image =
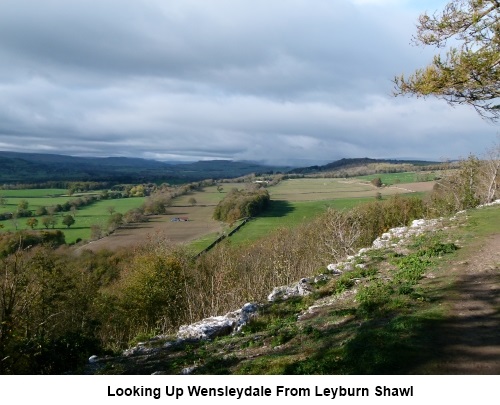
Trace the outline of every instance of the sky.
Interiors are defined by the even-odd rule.
[[[187,161],[215,159],[251,160],[274,164],[310,165],[357,157],[441,160],[482,154],[495,140],[500,128],[481,119],[474,110],[466,106],[452,107],[444,101],[431,98],[393,97],[393,77],[428,65],[436,50],[411,45],[419,13],[441,10],[447,1],[417,0],[46,0],[1,0],[0,5],[0,150],[90,156],[118,156]]]

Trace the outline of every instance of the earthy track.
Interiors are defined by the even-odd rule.
[[[466,260],[457,262],[451,267],[450,272],[442,277],[452,277],[455,281],[443,295],[443,305],[449,307],[449,315],[446,322],[441,326],[438,340],[439,344],[440,360],[426,372],[434,374],[500,374],[500,234],[494,234],[481,241],[474,244]]]

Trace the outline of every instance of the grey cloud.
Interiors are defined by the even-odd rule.
[[[467,108],[453,109],[442,102],[391,98],[391,78],[396,74],[409,71],[428,62],[432,52],[410,47],[418,3],[406,8],[346,1],[308,0],[245,1],[215,0],[162,1],[158,0],[82,0],[64,1],[6,0],[0,4],[0,83],[0,149],[42,151],[77,154],[117,155],[185,159],[218,158],[259,159],[282,162],[291,159],[331,160],[354,156],[435,158],[476,152],[494,138],[495,128],[486,124]]]

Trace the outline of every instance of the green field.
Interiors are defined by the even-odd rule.
[[[311,220],[331,206],[339,209],[348,208],[366,201],[373,201],[377,193],[381,193],[383,197],[403,193],[401,189],[389,187],[379,188],[358,179],[303,178],[286,180],[268,189],[271,196],[271,206],[264,214],[250,221],[231,237],[232,244],[243,244],[252,242],[280,227],[293,227]],[[172,214],[189,211],[190,222],[179,227],[168,224],[162,228],[162,232],[178,237],[177,232],[183,232],[193,251],[200,251],[207,246],[223,232],[229,232],[229,227],[220,225],[218,232],[214,232],[213,220],[211,216],[214,207],[231,189],[249,187],[244,183],[221,183],[222,190],[218,191],[216,186],[207,187],[175,198],[169,210]],[[67,243],[90,239],[90,227],[95,224],[105,227],[109,216],[109,208],[113,207],[115,212],[124,213],[133,208],[138,208],[144,201],[144,197],[98,201],[88,206],[82,207],[75,212],[75,224],[68,229],[62,222],[62,218],[69,213],[65,212],[56,214],[58,222],[54,229],[64,230]],[[49,207],[78,198],[79,195],[68,196],[65,189],[31,189],[29,190],[1,190],[0,195],[4,200],[4,204],[0,206],[0,212],[15,212],[20,201],[24,200],[28,201],[28,209],[34,212],[41,206]],[[402,181],[415,180],[415,173],[397,173],[388,175],[387,180],[395,181],[397,175]],[[14,220],[5,220],[0,222],[3,226],[2,232],[15,230]],[[26,222],[28,218],[17,218],[17,230],[31,229]],[[132,243],[144,237],[131,234]],[[39,216],[39,225],[34,229],[44,229]],[[196,227],[192,236],[189,227]],[[206,227],[199,227],[203,223],[207,223]]]
[[[59,197],[67,194],[67,189],[57,189],[31,189],[9,190],[0,190],[0,196],[10,199],[11,198],[34,198],[41,197],[45,198],[52,197]]]
[[[76,220],[75,224],[68,229],[61,224],[58,226],[65,230],[64,231],[67,243],[72,243],[79,239],[86,240],[90,239],[90,229],[91,225],[97,224],[105,226],[110,215],[108,211],[108,207],[113,207],[117,213],[124,213],[132,209],[140,206],[144,202],[145,198],[143,197],[134,197],[132,198],[128,198],[99,201],[89,206],[82,208],[76,212],[75,220]]]
[[[396,194],[404,194],[399,188],[376,188],[372,185],[353,179],[348,180],[323,178],[303,178],[286,180],[268,189],[271,196],[271,207],[258,217],[251,220],[230,238],[232,243],[236,245],[251,243],[281,227],[293,227],[313,219],[330,207],[337,209],[348,209],[364,202],[373,201],[377,193],[381,193],[384,199]],[[199,249],[208,245],[219,236],[215,234],[206,236],[202,239],[194,242],[193,246]],[[410,194],[414,196],[420,196],[424,193],[416,192]],[[411,176],[407,173],[405,178],[408,180]]]
[[[270,208],[260,216],[250,221],[231,237],[231,242],[237,245],[245,244],[253,242],[264,236],[269,234],[278,229],[283,227],[287,227],[291,228],[311,220],[327,210],[328,207],[339,209],[345,209],[350,208],[360,203],[374,200],[371,198],[347,198],[338,200],[324,201],[305,201],[293,202],[278,200],[272,200]]]
[[[20,201],[25,200],[27,201],[29,205],[28,209],[35,211],[38,207],[45,206],[53,206],[59,204],[63,204],[68,201],[77,197],[67,195],[67,189],[23,189],[21,190],[0,190],[0,197],[4,198],[4,203],[0,205],[0,212],[13,212],[17,210],[17,207]]]
[[[374,197],[378,193],[387,196],[401,193],[401,189],[389,187],[377,188],[368,182],[369,178],[381,177],[380,176],[369,176],[365,179],[312,178],[291,179],[283,181],[276,186],[268,188],[273,200],[300,201],[312,201],[345,199]],[[395,175],[405,175],[400,178],[412,181],[400,181],[400,184],[409,183],[413,183],[416,176],[411,177],[412,173],[397,173],[393,175],[389,173],[385,179],[388,181],[395,182]]]
[[[174,199],[173,206],[186,206],[191,205],[189,201],[191,197],[196,200],[196,205],[217,205],[219,201],[223,199],[226,194],[233,188],[241,189],[245,187],[245,183],[221,183],[222,188],[220,192],[218,191],[216,186],[212,186],[206,187],[201,190],[196,190],[189,193],[185,195],[180,196]]]
[[[53,228],[63,230],[65,234],[66,243],[73,243],[79,239],[85,240],[90,238],[90,226],[96,224],[105,225],[110,214],[108,208],[113,207],[115,212],[124,213],[129,210],[140,206],[144,201],[144,197],[135,197],[133,198],[128,198],[98,201],[88,206],[79,208],[75,213],[75,223],[68,229],[62,222],[62,218],[71,212],[60,212],[54,215],[58,220],[58,224]],[[6,200],[5,204],[0,206],[0,213],[16,211],[19,203],[23,200],[28,201],[28,209],[34,212],[41,206],[49,207],[59,204],[63,204],[68,201],[76,199],[82,195],[67,195],[67,190],[63,189],[26,189],[24,190],[0,190],[0,196]],[[0,222],[3,226],[2,231],[12,231],[16,229],[15,224],[13,220],[4,220]],[[31,229],[26,223],[28,217],[17,218],[17,230],[26,230]],[[41,220],[42,216],[32,216],[38,219],[39,223],[35,229],[44,229]]]
[[[435,173],[431,172],[402,172],[400,173],[387,173],[375,174],[363,176],[355,177],[358,179],[366,181],[370,181],[377,178],[380,178],[383,184],[392,185],[402,183],[410,183],[424,181],[430,181],[435,179]]]

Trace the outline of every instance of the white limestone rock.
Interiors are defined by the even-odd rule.
[[[306,278],[302,278],[298,283],[289,286],[285,286],[275,287],[271,293],[268,297],[268,301],[272,302],[280,300],[285,300],[292,297],[296,297],[305,296],[311,293],[311,288]]]
[[[257,311],[258,307],[256,304],[247,303],[239,310],[227,313],[226,315],[207,318],[193,324],[181,326],[177,334],[177,338],[183,340],[208,340],[220,336],[228,335],[232,333],[237,332],[254,316]]]

